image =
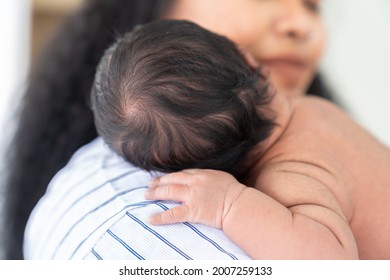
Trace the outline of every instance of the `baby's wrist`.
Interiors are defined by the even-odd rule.
[[[248,187],[242,184],[238,183],[237,182],[237,186],[231,187],[231,189],[228,193],[225,198],[225,203],[224,208],[221,225],[221,229],[223,230],[228,223],[230,215],[238,209],[239,209],[241,204],[246,200],[242,198],[246,196],[247,195],[243,195],[248,191]]]

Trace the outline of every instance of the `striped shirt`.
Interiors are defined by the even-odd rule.
[[[25,259],[106,259],[117,260],[121,259],[152,260],[196,259],[200,260],[213,259],[221,260],[226,259],[250,259],[247,255],[227,238],[221,230],[198,224],[184,223],[162,226],[152,226],[147,222],[149,215],[175,207],[179,203],[168,201],[155,201],[145,200],[144,195],[149,179],[159,174],[146,172],[129,164],[107,147],[101,138],[97,139],[78,150],[67,165],[57,173],[49,185],[46,193],[41,199],[33,211],[28,222],[25,234],[24,251]]]

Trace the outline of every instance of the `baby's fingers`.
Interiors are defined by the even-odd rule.
[[[189,190],[187,185],[181,185],[171,184],[169,185],[164,185],[157,187],[148,189],[145,193],[145,198],[151,200],[166,200],[183,201],[185,198]]]
[[[180,184],[184,185],[189,183],[189,181],[193,174],[194,174],[200,169],[188,169],[186,170],[180,171],[167,174],[161,176],[153,179],[149,182],[149,187],[153,188],[161,185],[172,184]]]
[[[160,213],[154,215],[149,218],[149,222],[153,225],[158,225],[171,224],[175,223],[184,222],[188,220],[188,209],[185,205],[181,205],[173,208],[164,212]]]

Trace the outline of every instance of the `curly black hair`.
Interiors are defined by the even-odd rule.
[[[93,109],[97,130],[110,147],[134,165],[149,171],[173,172],[188,168],[205,168],[222,170],[240,176],[236,171],[240,161],[249,149],[268,138],[274,125],[272,113],[269,104],[273,96],[267,77],[261,73],[261,68],[253,69],[233,42],[227,38],[211,32],[189,21],[175,20],[158,20],[141,26],[122,37],[106,51],[99,65],[91,93],[91,104]]]

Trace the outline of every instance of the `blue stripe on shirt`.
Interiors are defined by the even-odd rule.
[[[152,201],[142,201],[144,202],[139,202],[127,205],[120,210],[116,212],[116,213],[109,217],[103,222],[87,236],[81,242],[76,248],[72,254],[70,258],[73,259],[73,258],[76,253],[80,248],[96,231],[103,225],[107,222],[111,220],[120,213],[129,208],[134,208],[134,209],[138,207],[143,207],[152,204],[156,204]],[[145,188],[147,187],[142,187]]]
[[[232,258],[234,260],[238,260],[238,258],[233,254],[229,252],[224,249],[218,244],[213,240],[208,237],[204,234],[198,229],[193,225],[187,222],[183,223],[190,228],[196,233],[204,239],[208,241],[209,242],[220,251],[225,254],[226,254]]]
[[[225,254],[226,254],[234,260],[238,260],[238,258],[233,254],[229,252],[224,249],[216,242],[210,238],[208,237],[193,225],[187,222],[183,223],[183,224],[190,228],[192,230],[202,238],[209,242],[220,251]],[[160,202],[157,202],[156,205],[160,206],[164,211],[169,210],[169,208],[165,205]]]
[[[192,260],[192,258],[190,257],[174,245],[157,232],[151,228],[143,222],[137,218],[133,215],[128,212],[126,214],[132,219],[143,227],[154,235],[159,239],[169,246],[171,248],[188,260]]]
[[[139,187],[137,188],[136,188],[124,191],[117,194],[112,197],[96,207],[92,210],[85,214],[70,227],[69,228],[68,232],[64,235],[60,242],[57,244],[56,248],[53,252],[51,256],[51,258],[54,258],[58,249],[63,243],[76,226],[82,221],[89,215],[92,213],[96,212],[98,210],[102,207],[106,205],[116,199],[131,192],[145,187]],[[49,232],[52,233],[55,227]],[[110,183],[112,181],[111,179]]]
[[[99,260],[103,260],[103,259],[93,248],[91,251],[94,256]]]
[[[145,258],[134,250],[129,245],[116,235],[110,230],[108,230],[107,233],[113,237],[116,240],[131,253],[140,260],[145,260]]]
[[[97,191],[101,188],[105,186],[107,184],[126,177],[127,176],[131,175],[136,171],[132,170],[131,170],[107,181],[99,185],[98,186],[79,197],[68,206],[57,219],[57,220],[61,220],[71,209],[83,199],[89,195],[90,195]],[[59,223],[53,224],[53,227],[50,229],[46,229],[44,230],[48,232],[47,238],[51,238],[50,237],[58,224]],[[65,196],[61,196],[61,201],[63,201]],[[47,219],[50,220],[51,216],[50,214]],[[91,175],[95,175],[96,171],[95,170],[95,174],[91,173]],[[90,176],[89,174],[88,177]],[[82,179],[81,182],[83,181]],[[136,189],[135,187],[134,190]]]

